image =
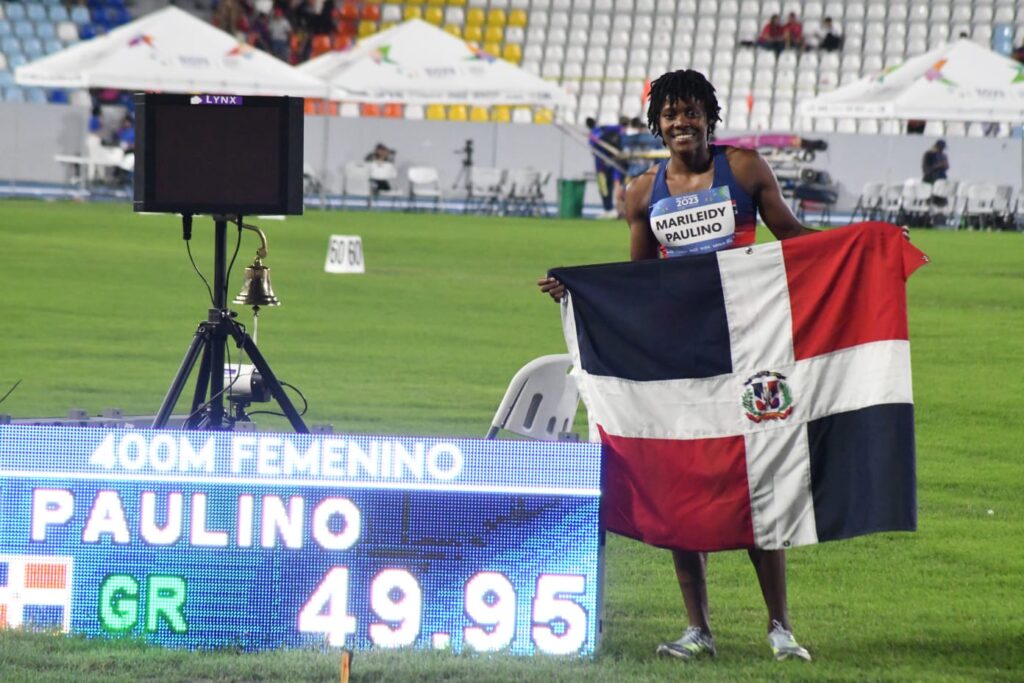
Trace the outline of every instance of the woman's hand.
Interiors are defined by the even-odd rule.
[[[545,277],[538,280],[537,283],[542,293],[547,293],[556,302],[561,300],[565,293],[565,286],[555,278],[549,277]]]

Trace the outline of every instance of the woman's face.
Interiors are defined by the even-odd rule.
[[[677,100],[665,103],[659,115],[659,120],[663,142],[670,151],[689,152],[707,145],[708,124],[706,114],[702,103],[690,100]]]

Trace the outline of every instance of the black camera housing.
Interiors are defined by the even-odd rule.
[[[303,211],[303,102],[302,98],[228,95],[189,95],[136,93],[136,158],[134,184],[134,211],[227,215],[301,215]]]

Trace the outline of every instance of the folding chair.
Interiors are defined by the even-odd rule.
[[[993,227],[1000,230],[1004,230],[1009,229],[1014,222],[1014,201],[1015,199],[1012,187],[1007,185],[998,185],[996,191],[996,196],[993,203]]]
[[[398,172],[395,164],[376,161],[369,161],[368,165],[370,181],[370,202],[371,206],[377,203],[383,198],[390,198],[393,207],[401,195],[397,188]],[[383,184],[387,184],[388,188],[384,190]]]
[[[497,214],[502,211],[503,187],[506,172],[502,169],[489,167],[472,166],[470,170],[470,192],[467,198],[466,209],[488,214]]]
[[[897,222],[902,211],[903,201],[904,183],[886,185],[883,197],[884,220],[891,222]]]
[[[876,220],[882,212],[883,194],[885,187],[884,182],[868,182],[864,186],[851,215],[850,221],[855,222],[857,214],[860,213],[863,220]]]
[[[439,174],[437,168],[422,166],[412,166],[407,169],[407,178],[409,183],[408,210],[416,210],[419,198],[432,201],[434,213],[439,210],[442,196]]]
[[[991,229],[996,221],[996,210],[995,205],[998,189],[996,185],[987,183],[973,184],[967,189],[967,201],[961,219],[961,224],[969,229],[973,228],[982,229]]]
[[[325,205],[326,191],[324,185],[314,167],[308,163],[304,163],[303,168],[303,193],[306,197],[315,196],[319,199],[322,209]]]
[[[371,194],[370,171],[368,163],[360,161],[349,161],[344,166],[344,187],[343,191],[346,198],[351,197],[356,197],[364,199],[368,208],[371,204]]]
[[[509,186],[508,193],[505,199],[505,213],[513,215],[531,216],[539,214],[538,207],[536,203],[535,186],[539,183],[541,175],[539,171],[528,169],[515,169],[508,172],[506,179],[507,185]]]
[[[903,215],[905,223],[912,225],[924,227],[933,227],[933,217],[931,201],[933,194],[933,185],[929,183],[916,183],[905,186]]]
[[[952,218],[957,212],[957,181],[945,179],[938,179],[933,184],[932,188],[931,205],[936,227],[943,228],[951,227]]]
[[[574,423],[580,396],[573,379],[568,373],[573,368],[569,354],[553,354],[539,357],[524,365],[513,377],[497,410],[485,439],[494,439],[501,429],[526,437],[539,440],[571,440],[570,431]]]

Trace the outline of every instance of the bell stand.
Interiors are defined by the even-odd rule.
[[[164,428],[198,359],[202,357],[194,391],[192,407],[184,429],[198,429],[206,418],[205,430],[222,430],[225,426],[225,410],[224,405],[225,345],[229,337],[233,339],[237,347],[243,350],[262,377],[267,387],[296,432],[307,434],[309,430],[253,340],[234,319],[236,314],[227,308],[227,216],[214,215],[215,237],[213,292],[213,308],[209,309],[207,319],[200,322],[191,343],[151,426],[155,429]],[[189,239],[191,235],[191,216],[185,215],[183,219],[184,238]],[[200,410],[206,404],[206,411]]]

